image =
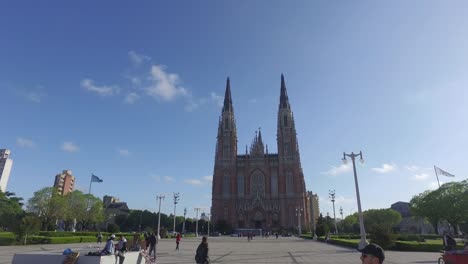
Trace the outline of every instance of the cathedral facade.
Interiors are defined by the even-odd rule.
[[[223,107],[219,121],[215,157],[212,191],[212,206],[211,211],[213,224],[223,222],[234,229],[241,228],[253,228],[267,230],[296,229],[302,225],[302,230],[308,229],[310,222],[310,202],[306,191],[304,177],[301,165],[299,149],[294,119],[287,93],[284,77],[282,74],[277,124],[277,147],[278,153],[268,153],[268,146],[263,143],[261,131],[257,131],[250,147],[245,149],[245,154],[238,154],[236,121],[232,101],[229,77],[227,81]]]

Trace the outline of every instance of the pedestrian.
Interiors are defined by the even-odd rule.
[[[119,264],[123,264],[125,259],[125,254],[127,251],[127,241],[123,235],[120,235],[119,241],[118,242],[116,246],[116,258],[120,259],[119,260]]]
[[[382,264],[385,258],[384,250],[378,245],[372,243],[360,250],[359,249],[357,250],[361,252],[360,260],[361,258],[362,264]]]
[[[106,243],[104,248],[103,249],[100,253],[102,255],[112,255],[114,252],[114,247],[113,240],[115,239],[115,235],[113,233],[108,239]]]
[[[449,232],[444,232],[443,239],[444,250],[447,251],[451,251],[456,249],[456,242],[454,238],[449,234],[447,233]]]
[[[179,244],[181,240],[181,236],[180,233],[177,233],[176,238],[176,250],[179,251]]]
[[[98,232],[97,236],[96,234],[97,239],[97,243],[99,244],[102,243],[102,233],[100,232]]]
[[[207,238],[206,236],[203,236],[202,241],[199,245],[196,251],[195,260],[197,264],[209,264],[210,260],[209,261],[208,250],[209,252]]]
[[[149,248],[149,240],[150,234],[147,232],[144,233],[145,245],[145,250],[148,250]]]
[[[157,239],[155,233],[151,233],[151,235],[149,237],[149,248],[148,255],[151,255],[152,252],[154,257],[156,260],[156,249]]]

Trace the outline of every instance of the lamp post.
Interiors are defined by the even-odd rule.
[[[182,233],[185,234],[185,224],[186,220],[187,208],[184,208],[184,220],[182,229]]]
[[[298,227],[299,237],[300,237],[302,232],[300,231],[302,231],[301,228],[301,214],[302,216],[301,212],[304,210],[301,208],[296,208],[296,214],[298,217]]]
[[[159,195],[161,196],[157,196],[157,199],[159,199],[159,203],[158,218],[158,225],[157,232],[158,240],[160,237],[160,217],[161,201],[166,197],[163,195]]]
[[[340,205],[340,210],[339,211],[341,215],[341,219],[342,223],[341,221],[342,225],[341,223],[343,233],[344,231],[344,222],[343,213],[343,209]]]
[[[175,227],[176,223],[176,206],[179,200],[180,194],[178,193],[173,193],[174,205],[174,218],[173,229],[173,233],[177,232],[176,231]]]
[[[198,214],[201,209],[202,208],[194,208],[194,209],[196,212],[196,237],[198,237]]]
[[[358,245],[358,249],[362,249],[369,244],[368,243],[366,239],[366,234],[364,226],[363,216],[361,206],[360,196],[359,191],[357,175],[355,163],[355,159],[356,157],[360,157],[360,162],[364,164],[364,160],[362,157],[362,151],[359,152],[361,153],[357,154],[356,154],[352,152],[351,154],[347,154],[343,152],[343,158],[342,160],[345,165],[347,161],[346,157],[350,157],[352,161],[353,165],[354,178],[355,182],[356,195],[357,197],[358,211],[360,223],[360,231],[361,239]]]
[[[314,200],[314,196],[312,192],[310,192],[310,202],[312,218],[312,224],[313,228],[312,230],[313,236],[313,240],[317,240],[316,229],[316,224],[315,219],[316,221],[314,205],[315,204]]]
[[[209,238],[210,234],[210,214],[206,214],[207,218],[208,228],[208,234],[207,234]]]
[[[335,234],[338,234],[338,231],[336,222],[335,205],[335,190],[331,191],[330,189],[329,192],[329,196],[332,202],[333,206],[334,220]]]

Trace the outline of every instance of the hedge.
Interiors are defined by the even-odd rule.
[[[15,244],[15,235],[11,232],[0,232],[0,246],[7,246]]]

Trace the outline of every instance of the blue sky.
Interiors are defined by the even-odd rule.
[[[319,194],[321,212],[333,214],[327,191],[336,190],[338,208],[342,205],[345,215],[357,210],[352,169],[341,164],[342,153],[362,150],[366,163],[357,167],[363,208],[387,208],[396,201],[409,201],[412,196],[436,186],[433,164],[456,175],[454,179],[443,177],[441,181],[466,179],[468,174],[465,151],[468,147],[467,99],[468,65],[468,4],[463,1],[351,1],[143,1],[139,2],[107,1],[49,2],[45,5],[35,1],[0,2],[0,95],[3,107],[0,147],[11,149],[14,163],[7,189],[28,200],[37,189],[52,185],[55,175],[65,169],[73,170],[79,188],[87,193],[91,172],[105,181],[93,184],[92,193],[98,196],[113,195],[128,203],[131,208],[157,210],[156,195],[167,194],[161,210],[167,214],[173,211],[172,192],[181,192],[178,215],[186,206],[191,217],[195,206],[209,211],[216,136],[226,78],[230,76],[240,153],[251,142],[259,126],[270,153],[276,152],[276,126],[280,89],[280,75],[284,72],[290,101],[295,118],[306,188]]]

